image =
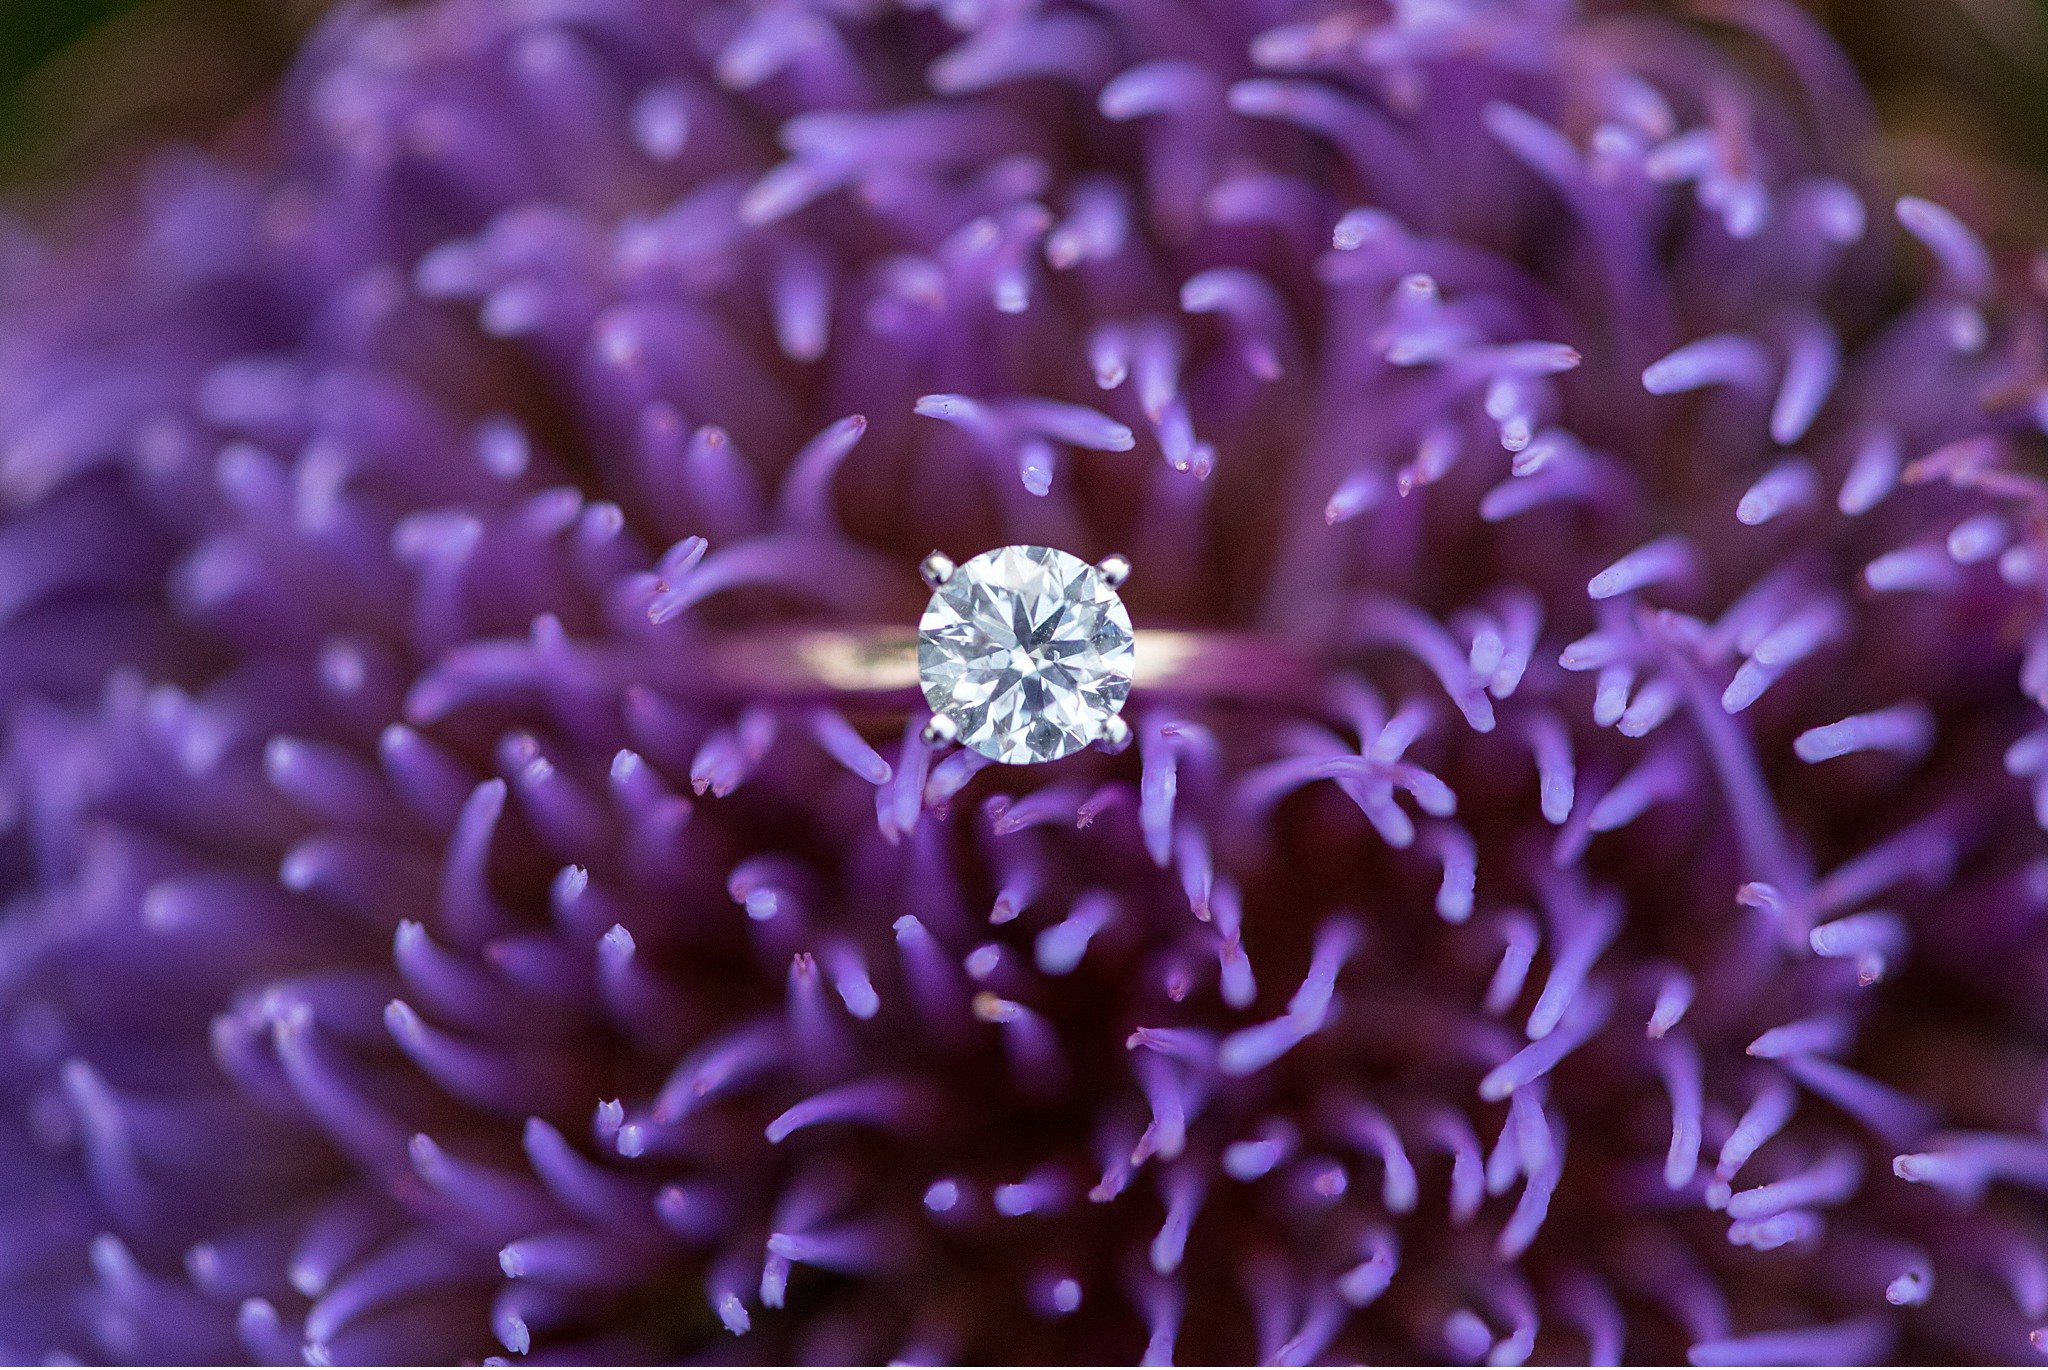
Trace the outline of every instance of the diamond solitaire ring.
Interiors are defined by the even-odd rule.
[[[746,699],[801,699],[905,707],[921,696],[931,713],[922,735],[933,747],[957,743],[993,761],[1020,765],[1054,761],[1093,745],[1115,752],[1129,743],[1132,730],[1121,714],[1132,694],[1186,701],[1312,703],[1317,675],[1306,659],[1282,642],[1262,634],[1135,627],[1118,590],[1133,573],[1129,559],[1115,554],[1093,563],[1054,547],[1012,544],[957,562],[935,551],[918,568],[933,593],[915,629],[882,626],[851,628],[775,628],[721,635],[696,660],[693,681],[700,690]]]

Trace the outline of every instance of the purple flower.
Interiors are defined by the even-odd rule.
[[[1881,189],[1873,119],[1835,49],[1785,0],[1715,0],[1702,20],[1559,0],[784,0],[437,0],[343,11],[318,32],[251,147],[167,154],[0,245],[0,1359],[421,1361],[463,1358],[829,1360],[2013,1361],[2048,1320],[2048,1012],[2048,483],[2048,278],[1997,258],[1949,208]],[[910,623],[921,555],[1027,541],[1132,557],[1138,622],[1270,631],[1327,663],[1320,712],[1133,705],[1134,748],[1023,771],[927,750],[912,719],[715,698],[692,686],[705,632],[759,622]]]

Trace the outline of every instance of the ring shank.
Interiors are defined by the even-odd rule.
[[[782,628],[718,634],[705,638],[690,660],[689,678],[694,689],[724,697],[823,702],[833,700],[910,707],[922,700],[915,629],[873,625],[856,629]],[[1291,645],[1261,633],[1147,628],[1135,632],[1132,692],[1157,700],[1305,705],[1316,696],[1318,675],[1312,662]]]

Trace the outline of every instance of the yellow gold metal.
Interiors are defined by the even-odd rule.
[[[910,704],[920,699],[917,631],[910,627],[872,626],[855,629],[775,628],[707,635],[691,658],[684,677],[690,690],[755,698],[850,696]],[[1140,629],[1136,632],[1132,691],[1158,696],[1251,702],[1312,699],[1316,674],[1311,663],[1290,646],[1267,635],[1204,630]]]

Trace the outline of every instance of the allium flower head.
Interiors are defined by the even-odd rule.
[[[2043,974],[2048,974],[2048,484],[2048,277],[1992,254],[1954,208],[1886,189],[1864,96],[1827,39],[1788,0],[1581,8],[1559,0],[434,0],[342,9],[312,40],[269,116],[224,152],[183,151],[5,237],[0,322],[0,1357],[186,1361],[727,1360],[2015,1360],[2048,1318]],[[914,623],[918,557],[1012,542],[1130,554],[1138,624],[1268,632],[1323,664],[1320,709],[1132,699],[1133,748],[1018,770],[926,748],[911,719],[702,688],[706,635],[772,623]]]

